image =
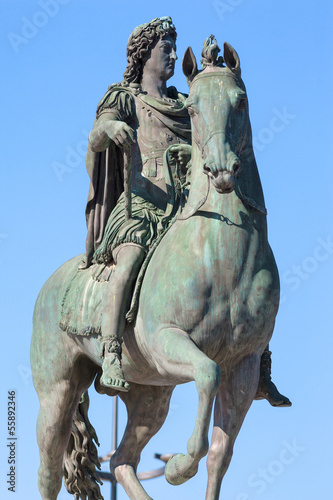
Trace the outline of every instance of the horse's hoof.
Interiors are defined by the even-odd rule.
[[[196,474],[198,467],[196,463],[195,466],[191,472],[189,467],[185,464],[187,456],[183,454],[178,454],[171,457],[167,463],[165,469],[165,477],[168,482],[173,485],[180,485],[184,483],[190,479]]]
[[[292,406],[291,400],[285,396],[281,394],[274,383],[269,379],[260,380],[258,389],[255,398],[256,400],[265,399],[274,407],[288,407]]]
[[[177,464],[177,460],[184,457],[184,454],[177,454],[170,458],[166,465],[165,470],[165,477],[168,483],[172,484],[173,485],[179,485],[184,483],[188,479],[184,479],[180,474],[179,469]]]
[[[272,400],[268,399],[269,402],[272,406],[277,407],[290,407],[292,406],[292,402],[285,396],[281,395],[281,398],[277,400],[276,399]]]

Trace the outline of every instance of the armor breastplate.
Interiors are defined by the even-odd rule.
[[[143,102],[135,96],[137,121],[136,125],[137,137],[137,142],[132,148],[132,189],[133,193],[140,195],[160,208],[165,208],[167,199],[166,194],[166,186],[164,178],[163,163],[163,155],[165,151],[170,145],[177,144],[185,144],[189,143],[183,138],[179,137],[160,120],[148,104]]]

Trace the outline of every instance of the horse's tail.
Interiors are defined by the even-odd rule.
[[[63,465],[64,483],[67,490],[70,494],[74,495],[75,500],[88,498],[88,500],[103,500],[99,485],[102,483],[96,472],[96,468],[101,468],[98,458],[97,449],[94,442],[99,446],[98,439],[95,430],[91,424],[88,417],[89,399],[87,390],[82,396],[74,416],[71,434],[67,448],[65,452]]]

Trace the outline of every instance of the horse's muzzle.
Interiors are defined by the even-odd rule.
[[[233,191],[235,182],[234,175],[229,172],[225,171],[218,173],[218,175],[212,177],[212,183],[218,193],[222,194],[223,193],[229,193]]]
[[[238,175],[240,170],[240,161],[235,161],[231,167],[227,169],[221,170],[210,169],[205,163],[204,167],[204,171],[211,179],[213,185],[217,192],[221,194],[226,193],[231,193],[234,189],[235,183],[235,179]]]

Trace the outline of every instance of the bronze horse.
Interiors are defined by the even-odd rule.
[[[195,381],[199,399],[198,411],[193,432],[187,443],[187,453],[173,456],[166,466],[165,477],[171,484],[181,484],[196,474],[199,462],[207,453],[208,482],[206,500],[218,500],[222,480],[231,459],[234,442],[257,391],[261,355],[272,335],[279,302],[279,277],[273,254],[267,240],[266,214],[262,189],[253,151],[251,131],[245,87],[242,81],[238,54],[229,44],[224,44],[224,61],[213,51],[203,71],[199,71],[192,50],[188,47],[183,60],[183,70],[191,87],[187,103],[192,123],[192,149],[191,184],[189,196],[177,219],[164,237],[153,255],[143,280],[136,322],[126,327],[123,348],[123,366],[126,379],[131,383],[131,391],[119,394],[128,409],[128,422],[123,438],[111,461],[111,471],[132,500],[151,499],[137,479],[136,472],[142,449],[163,424],[168,412],[170,398],[175,385]],[[63,458],[68,445],[80,462],[80,455],[77,451],[78,441],[72,428],[73,418],[77,428],[76,414],[81,396],[100,373],[99,338],[97,334],[87,337],[68,334],[59,328],[61,303],[66,285],[80,260],[80,256],[64,264],[45,284],[38,298],[35,310],[31,358],[35,385],[40,401],[37,432],[41,458],[39,473],[39,489],[44,500],[55,500],[60,490],[63,471]],[[94,486],[94,471],[89,472],[83,454],[81,459],[86,475],[90,474],[89,485],[70,490],[79,498],[100,499],[98,488]],[[210,446],[207,438],[214,400],[214,428]],[[74,468],[67,475],[76,476]]]

